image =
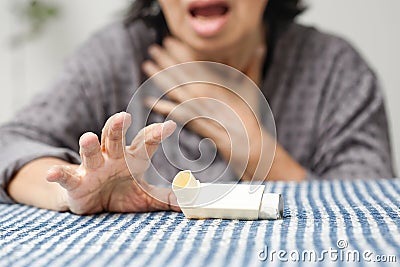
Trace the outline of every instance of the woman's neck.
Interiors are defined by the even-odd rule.
[[[249,66],[250,61],[256,50],[260,47],[266,48],[267,44],[266,39],[266,28],[264,25],[260,25],[260,27],[256,28],[254,31],[250,32],[246,38],[242,38],[239,42],[223,51],[219,51],[215,54],[207,55],[205,59],[204,56],[200,56],[201,60],[206,60],[213,61],[225,64],[235,68],[245,73],[246,73]]]

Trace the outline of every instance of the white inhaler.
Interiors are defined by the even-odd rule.
[[[189,170],[185,170],[178,173],[175,177],[172,184],[172,189],[176,196],[180,207],[182,211],[187,218],[196,219],[216,218],[225,219],[256,220],[268,219],[270,220],[281,219],[283,215],[283,200],[281,194],[271,193],[264,193],[265,185],[235,184],[226,184],[200,183]]]

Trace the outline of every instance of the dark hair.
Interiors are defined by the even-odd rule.
[[[156,29],[160,39],[168,33],[167,25],[163,14],[160,8],[157,0],[133,0],[124,23],[127,25],[141,18],[147,25]],[[301,13],[305,9],[302,4],[302,0],[269,0],[263,17],[266,24],[276,23],[280,21],[285,22],[293,21],[295,17]]]

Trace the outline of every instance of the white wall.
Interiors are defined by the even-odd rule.
[[[16,49],[10,49],[10,38],[21,29],[21,18],[15,15],[11,10],[16,3],[27,3],[29,0],[0,0],[0,7],[0,123],[11,117],[16,109],[28,102],[35,93],[46,88],[59,71],[64,60],[73,52],[75,48],[89,37],[95,31],[117,18],[121,18],[121,14],[126,10],[128,0],[110,0],[106,1],[86,0],[47,0],[47,2],[59,5],[62,11],[59,17],[51,21],[42,36],[23,47]]]
[[[113,0],[104,1],[88,0],[65,0],[51,1],[59,4],[63,11],[62,16],[50,24],[43,36],[21,49],[15,50],[10,50],[8,45],[9,37],[19,29],[20,19],[10,13],[10,8],[13,2],[26,2],[26,0],[1,0],[0,6],[0,123],[12,116],[13,112],[27,102],[33,94],[45,88],[57,73],[64,59],[81,43],[92,33],[97,29],[118,17],[119,13],[127,4],[128,0],[117,1]],[[400,100],[400,76],[398,72],[398,63],[400,59],[400,33],[398,29],[400,18],[397,13],[400,8],[400,0],[308,0],[309,10],[299,19],[303,23],[315,25],[319,28],[345,37],[357,47],[379,75],[386,95],[392,132],[393,148],[396,155],[396,166],[400,171],[400,122],[398,116],[400,112],[400,105],[396,102]]]

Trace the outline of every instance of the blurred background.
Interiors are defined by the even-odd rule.
[[[130,2],[129,0],[83,0],[48,0],[36,1],[35,6],[28,0],[0,0],[0,124],[12,117],[13,113],[28,102],[37,92],[46,88],[59,72],[65,59],[84,41],[94,32],[105,25],[121,18]],[[344,37],[355,46],[378,74],[386,96],[387,108],[390,124],[396,171],[400,169],[400,75],[399,71],[400,51],[400,34],[398,27],[400,20],[398,13],[400,6],[400,0],[309,0],[305,2],[309,9],[297,19],[301,23],[315,26],[322,30]]]

